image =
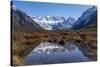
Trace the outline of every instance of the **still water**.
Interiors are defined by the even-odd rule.
[[[64,63],[79,62],[90,61],[90,59],[84,55],[80,49],[73,43],[68,43],[68,42],[64,44],[66,45],[62,46],[56,43],[52,42],[44,42],[40,43],[35,49],[34,48],[32,52],[25,57],[25,62],[27,65],[36,64],[49,64],[60,63]]]

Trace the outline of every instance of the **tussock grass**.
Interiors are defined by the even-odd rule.
[[[13,52],[12,50],[13,54],[13,65],[24,65],[23,61],[22,63],[24,57],[32,50],[37,46],[38,46],[39,43],[43,41],[52,41],[52,40],[59,43],[63,44],[68,41],[74,41],[80,44],[81,47],[84,47],[86,45],[90,46],[91,49],[88,51],[86,52],[89,52],[91,56],[96,56],[97,42],[96,43],[97,39],[97,35],[95,31],[80,31],[82,32],[78,31],[64,30],[56,30],[52,31],[42,30],[38,30],[40,31],[35,31],[30,33],[28,32],[14,32],[13,35],[12,41],[13,40],[12,46],[13,46],[12,48]],[[86,43],[91,43],[91,45],[90,45]],[[83,43],[85,44],[82,44]]]

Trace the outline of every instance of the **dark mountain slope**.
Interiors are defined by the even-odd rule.
[[[93,8],[90,8],[83,12],[82,16],[80,17],[79,18],[75,23],[72,28],[73,29],[80,29],[84,28],[85,29],[96,28],[97,26],[97,8],[95,7],[91,7]]]
[[[12,31],[25,31],[29,32],[30,30],[30,32],[35,30],[42,29],[44,29],[38,25],[35,21],[32,21],[34,20],[27,15],[27,14],[20,10],[14,7],[12,7],[11,10],[12,24]]]

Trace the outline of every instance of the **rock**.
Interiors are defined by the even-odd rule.
[[[64,40],[61,40],[57,43],[60,44],[62,46],[64,46],[65,42]]]
[[[46,42],[53,42],[57,43],[57,39],[53,38],[51,39],[50,39]]]

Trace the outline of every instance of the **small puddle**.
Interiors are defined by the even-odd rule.
[[[39,64],[49,64],[60,63],[64,63],[79,62],[90,61],[90,59],[84,55],[80,49],[73,43],[65,43],[65,46],[62,46],[56,43],[52,42],[43,42],[41,43],[34,49],[33,50],[30,54],[28,54],[25,58],[26,65]]]

